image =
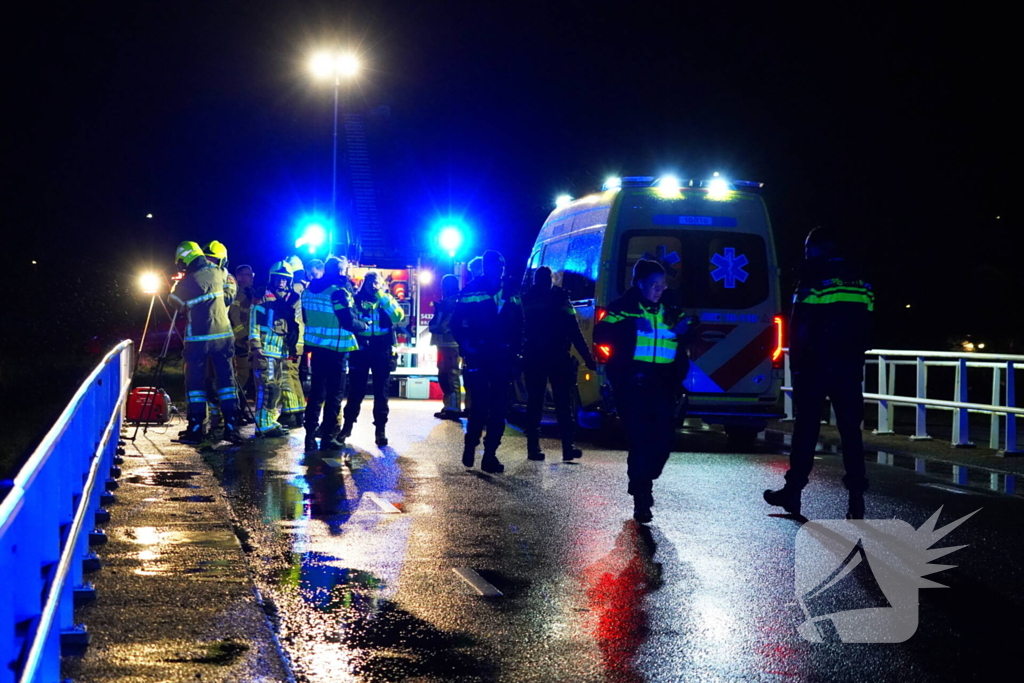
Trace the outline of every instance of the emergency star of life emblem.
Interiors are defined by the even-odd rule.
[[[726,247],[723,254],[715,253],[710,260],[711,264],[717,267],[711,272],[711,276],[715,282],[725,280],[724,286],[731,289],[736,287],[736,282],[745,283],[749,275],[743,268],[749,262],[746,256],[742,254],[736,256],[734,248]]]
[[[871,520],[822,520],[808,522],[801,527],[796,538],[796,566],[795,579],[796,597],[807,619],[797,628],[801,636],[812,642],[877,643],[900,643],[912,637],[918,628],[918,589],[946,587],[922,577],[956,566],[929,564],[934,560],[967,546],[932,548],[934,544],[975,514],[977,510],[936,530],[941,507],[918,529],[899,519]]]

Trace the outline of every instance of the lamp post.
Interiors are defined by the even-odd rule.
[[[311,71],[316,78],[323,79],[334,77],[334,115],[331,214],[328,254],[333,254],[335,241],[335,231],[337,223],[337,168],[338,146],[339,92],[342,77],[351,78],[357,74],[361,66],[358,58],[353,54],[322,52],[315,55],[310,62]]]

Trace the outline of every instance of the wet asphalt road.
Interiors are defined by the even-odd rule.
[[[919,630],[908,641],[896,644],[809,643],[796,632],[805,617],[794,593],[794,547],[800,521],[778,515],[761,500],[761,490],[780,485],[788,458],[769,445],[747,455],[730,452],[723,434],[687,430],[655,489],[655,521],[646,528],[632,522],[620,443],[585,443],[581,462],[562,464],[555,440],[546,441],[547,462],[527,462],[523,436],[509,428],[499,456],[508,469],[495,477],[460,466],[462,425],[433,419],[438,403],[395,400],[392,406],[388,448],[374,447],[367,403],[346,453],[303,456],[301,429],[288,439],[252,441],[238,449],[207,455],[233,507],[259,590],[275,612],[280,636],[299,681],[478,681],[553,682],[990,680],[995,674],[1017,676],[1024,588],[1024,500],[1004,495],[970,491],[909,471],[869,463],[868,518],[898,518],[918,527],[942,505],[940,526],[980,508],[980,512],[936,545],[971,545],[939,561],[959,566],[929,577],[950,587],[920,590]],[[837,519],[846,512],[840,458],[823,454],[805,494],[804,514],[811,519]]]

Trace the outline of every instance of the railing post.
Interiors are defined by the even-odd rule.
[[[1015,456],[1024,455],[1024,451],[1020,450],[1017,445],[1016,416],[1008,413],[1005,417],[1006,421],[1005,432],[1005,449],[999,453],[1005,456]],[[1006,388],[1005,401],[1004,405],[1008,407],[1016,407],[1015,400],[1015,370],[1013,361],[1008,361],[1006,368]]]
[[[927,366],[924,357],[917,357],[916,362],[916,398],[920,400],[927,397]],[[929,440],[933,437],[928,436],[926,423],[927,413],[927,406],[921,404],[915,406],[916,417],[915,434],[910,438],[913,440]]]
[[[994,450],[999,450],[1000,442],[1000,414],[993,411],[990,415],[990,434],[989,447]],[[1001,367],[993,367],[991,405],[1001,405]],[[1007,419],[1013,419],[1008,414]]]
[[[973,447],[969,439],[968,410],[959,407],[954,409],[952,446],[957,447]],[[953,402],[966,403],[968,398],[967,358],[959,357],[957,367]]]
[[[877,409],[877,416],[878,422],[875,434],[893,434],[890,422],[891,415],[890,408],[891,402],[887,399],[879,399]],[[890,391],[890,383],[887,379],[887,362],[884,356],[878,355],[878,394],[884,394]]]

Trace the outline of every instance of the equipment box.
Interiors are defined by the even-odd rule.
[[[428,378],[422,377],[403,377],[399,379],[399,396],[408,399],[425,400],[429,398],[430,383]]]
[[[126,411],[127,420],[131,422],[147,422],[164,423],[169,420],[171,403],[169,396],[164,390],[151,387],[137,387],[131,391],[128,397]]]

